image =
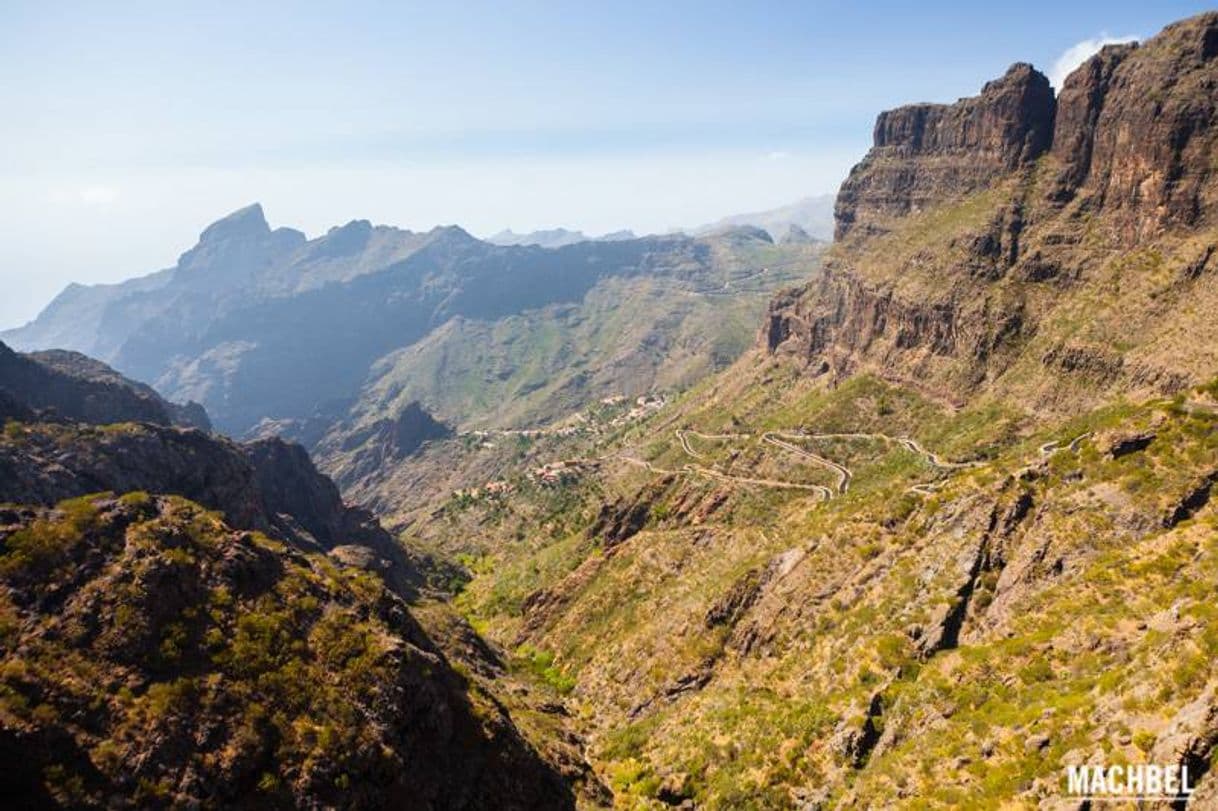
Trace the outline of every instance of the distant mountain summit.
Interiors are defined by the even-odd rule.
[[[580,231],[574,231],[563,228],[557,228],[521,233],[516,233],[510,229],[506,229],[488,237],[486,241],[492,244],[504,246],[515,246],[530,245],[553,248],[585,241],[590,239]]]
[[[616,241],[638,238],[631,230],[619,230],[597,237],[591,237],[578,230],[574,231],[562,228],[521,233],[517,233],[508,228],[489,237],[485,240],[492,244],[504,246],[533,246],[554,248],[586,241]]]
[[[807,237],[822,241],[829,241],[833,238],[834,195],[826,194],[803,198],[791,204],[772,209],[728,216],[714,222],[691,228],[686,231],[697,236],[716,232],[731,226],[751,226],[765,230],[776,240],[787,238],[792,227],[799,229]]]

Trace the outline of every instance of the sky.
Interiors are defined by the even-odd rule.
[[[788,203],[811,194],[831,193],[868,147],[877,112],[914,101],[950,101],[972,94],[1015,61],[1030,61],[1056,80],[1106,41],[1150,37],[1165,24],[1206,9],[1202,3],[1121,0],[1011,4],[858,2],[579,2],[107,3],[0,0],[0,285],[0,328],[31,319],[67,282],[112,282],[171,266],[208,223],[250,202],[261,202],[272,225],[297,227],[312,236],[355,218],[420,230],[455,223],[478,235],[563,226],[595,234],[625,228],[649,234]]]

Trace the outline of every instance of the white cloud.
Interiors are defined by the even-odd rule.
[[[791,157],[791,153],[784,151],[772,151],[767,154],[767,158],[770,160],[783,160]]]
[[[1099,36],[1081,41],[1067,48],[1053,64],[1048,77],[1052,85],[1056,90],[1060,90],[1067,76],[1106,45],[1137,41],[1139,37],[1130,35],[1113,37],[1102,33]]]

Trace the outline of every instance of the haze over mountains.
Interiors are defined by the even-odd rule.
[[[694,227],[675,229],[672,233],[685,233],[695,236],[705,236],[728,228],[745,226],[763,229],[776,241],[786,238],[795,228],[807,238],[826,242],[832,240],[834,195],[818,195],[804,198],[786,206],[749,213],[728,216],[713,222]],[[582,241],[594,240],[611,241],[634,238],[634,233],[628,230],[616,231],[592,238],[579,231],[557,228],[523,233],[516,233],[508,229],[487,237],[486,241],[500,245],[537,245],[543,247],[558,247]]]
[[[289,228],[271,229],[258,205],[211,224],[175,267],[114,286],[72,287],[0,349],[0,779],[21,804],[59,808],[145,805],[381,808],[1088,808],[1093,801],[1068,794],[1063,771],[1071,765],[1148,763],[1189,770],[1191,794],[1116,800],[1159,809],[1218,805],[1218,11],[1173,24],[1141,44],[1109,45],[1053,89],[1039,69],[1020,62],[954,104],[915,103],[878,114],[871,146],[843,183],[834,203],[831,246],[814,239],[822,200],[713,225],[703,233],[541,244],[491,245],[452,225],[418,233],[355,221],[312,240]],[[566,242],[573,234],[511,235],[510,240]]]
[[[549,248],[554,248],[590,240],[613,241],[636,238],[635,234],[628,230],[616,231],[597,237],[589,237],[579,231],[573,231],[561,228],[523,233],[516,233],[508,229],[487,237],[486,241],[498,245],[532,245]]]
[[[681,235],[578,242],[556,248],[491,245],[451,225],[420,234],[355,220],[311,241],[290,228],[271,229],[257,204],[212,223],[173,268],[116,285],[70,286],[31,324],[2,334],[16,348],[64,347],[100,358],[137,379],[148,380],[173,399],[202,402],[221,429],[240,436],[267,419],[280,426],[310,422],[310,439],[346,414],[364,385],[379,386],[376,397],[400,399],[393,378],[446,419],[463,422],[495,418],[524,423],[551,418],[604,396],[641,393],[656,385],[681,386],[732,360],[746,345],[770,291],[800,276],[792,262],[815,255],[815,245],[776,248],[765,233],[722,233],[698,239]],[[609,302],[629,321],[609,329]],[[580,370],[576,357],[598,358],[602,368]]]

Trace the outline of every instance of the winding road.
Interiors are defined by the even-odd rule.
[[[864,432],[808,433],[801,431],[769,430],[759,436],[760,442],[780,449],[833,473],[838,478],[834,487],[776,479],[734,475],[700,464],[688,463],[677,469],[660,468],[648,461],[623,453],[610,454],[599,459],[617,459],[659,475],[694,475],[733,485],[763,487],[810,492],[828,500],[847,492],[854,476],[853,472],[843,464],[799,446],[793,442],[828,440],[851,440],[874,441],[898,446],[921,457],[932,467],[945,471],[975,468],[985,463],[977,461],[954,462],[943,458],[911,437]],[[708,442],[754,439],[750,433],[706,433],[687,428],[677,428],[674,432],[683,452],[692,459],[706,459],[706,454],[696,449],[690,442],[691,437]],[[945,482],[940,480],[912,485],[905,491],[922,496],[933,496]],[[544,429],[473,432],[483,436],[494,434],[538,435],[557,432]],[[1036,451],[1043,459],[1062,449],[1063,440],[1052,440],[1039,446]],[[1086,432],[1070,440],[1064,447],[1077,454],[1083,440],[1091,436],[1091,432]],[[569,427],[561,430],[568,433],[574,432]]]
[[[785,440],[793,438],[806,439],[815,438],[815,435],[792,434],[769,431],[762,435],[762,441],[785,450],[832,471],[838,475],[838,481],[836,486],[839,494],[844,494],[847,490],[853,475],[849,469],[840,464],[799,447]]]
[[[747,439],[752,437],[748,434],[733,433],[707,434],[689,429],[676,429],[675,433],[679,440],[685,453],[694,458],[704,458],[704,455],[694,450],[690,445],[688,441],[688,436],[693,436],[708,441],[713,441],[731,439]]]
[[[663,475],[677,475],[683,473],[691,473],[727,483],[768,487],[782,489],[796,489],[817,493],[827,500],[833,497],[833,491],[823,485],[807,484],[771,479],[763,479],[730,475],[699,465],[689,464],[683,465],[681,469],[675,470],[657,467],[649,461],[623,454],[614,457],[625,462],[645,469],[652,473]]]
[[[818,485],[771,479],[732,475],[699,464],[686,464],[679,471],[659,468],[644,460],[624,455],[616,457],[635,465],[644,467],[654,473],[670,475],[689,473],[729,483],[788,489],[797,489],[816,493],[826,500],[847,492],[854,475],[845,465],[797,445],[793,441],[845,439],[876,441],[899,446],[924,458],[931,466],[945,470],[955,470],[979,466],[980,462],[952,462],[927,449],[914,439],[906,437],[895,437],[880,433],[809,433],[785,431],[765,431],[760,437],[761,442],[778,448],[832,472],[838,478],[834,488]],[[691,444],[690,437],[706,441],[739,440],[751,439],[754,435],[746,433],[705,433],[685,428],[674,431],[684,453],[694,459],[703,459],[707,456]],[[939,483],[914,484],[908,491],[923,495],[933,494]]]

